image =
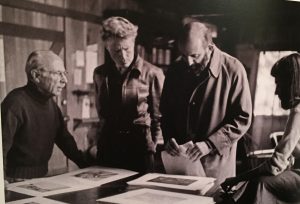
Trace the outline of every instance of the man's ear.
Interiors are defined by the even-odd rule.
[[[31,73],[30,71],[32,79],[35,83],[39,83],[40,82],[39,75],[40,75],[37,70],[31,70]]]

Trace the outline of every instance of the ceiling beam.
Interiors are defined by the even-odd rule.
[[[55,42],[64,42],[65,39],[64,32],[59,31],[55,31],[47,29],[38,28],[29,26],[14,24],[10,23],[0,22],[0,34],[10,36],[20,37],[24,38],[35,39],[45,40]]]
[[[93,23],[100,24],[102,21],[102,17],[100,16],[95,15],[78,11],[73,10],[59,7],[40,3],[38,3],[26,0],[0,0],[0,5],[15,8],[43,13],[54,16],[69,17],[73,19],[84,21],[92,22]]]

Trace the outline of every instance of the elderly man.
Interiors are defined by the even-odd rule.
[[[225,178],[235,174],[236,147],[238,139],[245,133],[250,126],[252,111],[251,99],[248,82],[245,70],[241,63],[236,59],[221,51],[212,43],[212,39],[208,28],[203,24],[199,22],[191,22],[184,26],[179,39],[179,49],[182,54],[181,58],[174,63],[167,73],[161,100],[162,124],[162,128],[166,149],[171,155],[175,156],[180,154],[180,149],[178,145],[191,141],[194,143],[186,150],[186,153],[192,161],[200,160],[203,166],[206,176],[217,178],[217,182],[222,182]]]
[[[111,58],[102,65],[96,68],[94,72],[94,79],[96,91],[96,102],[98,114],[102,125],[98,137],[98,161],[102,165],[128,169],[141,172],[148,172],[153,171],[154,160],[153,155],[155,151],[156,147],[157,138],[161,136],[159,104],[164,78],[162,70],[144,60],[136,53],[135,42],[138,27],[122,17],[113,17],[106,19],[103,23],[103,33],[102,38]]]
[[[73,161],[80,167],[86,166],[85,160],[81,151],[79,151],[73,138],[65,127],[63,117],[59,108],[52,98],[53,96],[57,96],[61,93],[67,82],[66,73],[63,61],[55,54],[51,51],[34,51],[28,57],[25,70],[28,78],[28,83],[24,87],[16,88],[7,95],[1,105],[2,129],[4,167],[7,181],[12,181],[40,177],[44,177],[47,173],[49,160],[53,150],[54,142],[63,151],[65,155]]]

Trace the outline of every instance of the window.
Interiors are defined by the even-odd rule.
[[[257,82],[255,95],[254,110],[254,115],[287,115],[289,112],[281,108],[280,103],[278,96],[274,94],[276,86],[274,78],[270,75],[272,66],[281,58],[294,52],[290,51],[271,51],[269,52],[261,52],[259,56],[258,70],[257,77]]]

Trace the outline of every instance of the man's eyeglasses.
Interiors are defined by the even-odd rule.
[[[51,74],[61,77],[61,78],[65,76],[65,78],[68,74],[68,72],[66,71],[54,71],[42,69],[39,69],[39,70],[50,73]]]

